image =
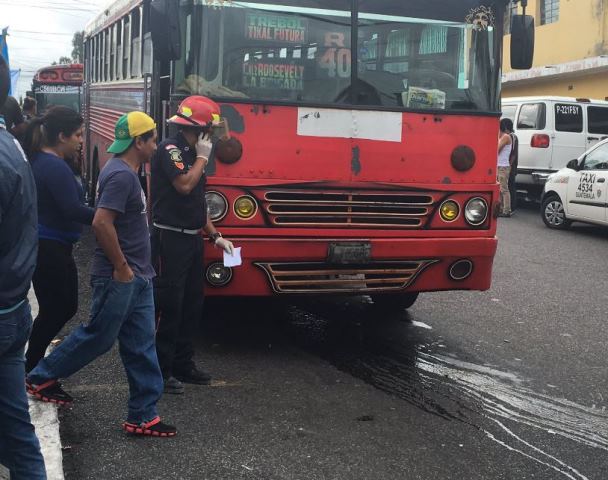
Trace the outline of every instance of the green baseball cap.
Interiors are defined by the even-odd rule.
[[[156,129],[156,124],[152,118],[143,112],[136,111],[124,114],[117,120],[115,127],[115,140],[107,150],[109,153],[120,154],[126,151],[131,145],[136,137],[152,130]]]

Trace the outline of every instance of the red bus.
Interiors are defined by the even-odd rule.
[[[83,64],[62,64],[45,67],[38,70],[35,75],[32,82],[32,90],[37,103],[38,112],[42,112],[50,105],[61,105],[69,107],[79,112],[81,111],[83,76]]]
[[[223,235],[242,248],[243,265],[233,269],[224,266],[218,249],[206,248],[207,295],[228,296],[304,295],[309,294],[368,294],[377,302],[397,306],[410,306],[421,291],[489,289],[495,251],[497,202],[496,160],[504,15],[508,0],[328,0],[238,1],[196,0],[140,2],[124,0],[115,3],[88,26],[85,35],[88,139],[87,147],[92,173],[107,161],[106,148],[112,140],[114,122],[121,113],[138,108],[156,117],[162,135],[166,135],[166,120],[188,94],[206,95],[220,104],[232,138],[219,141],[207,170],[209,213]],[[522,28],[512,28],[514,68],[531,61],[530,16],[519,16]]]

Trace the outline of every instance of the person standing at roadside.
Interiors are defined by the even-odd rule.
[[[38,238],[35,182],[28,162],[16,139],[6,129],[3,118],[0,114],[0,273],[0,362],[0,463],[9,468],[11,480],[46,480],[45,464],[29,413],[27,396],[23,380],[25,376],[24,350],[32,325],[31,311],[27,296],[35,266]],[[9,70],[4,58],[0,54],[0,106],[4,103],[9,90],[10,80]]]
[[[24,133],[27,125],[23,116],[21,108],[18,101],[13,96],[8,96],[2,104],[0,104],[0,113],[4,118],[5,126],[8,132],[9,132],[17,138],[20,139]]]
[[[23,100],[22,111],[23,117],[26,122],[28,122],[32,120],[36,117],[37,113],[36,109],[37,101],[33,98],[28,96]]]
[[[512,129],[512,122],[506,118],[501,120],[500,125],[500,130],[498,142],[497,177],[500,187],[500,212],[499,216],[506,217],[511,217],[511,201],[508,182],[511,168],[510,163],[510,159],[512,148],[512,139],[508,131],[508,122],[511,122]]]
[[[515,182],[517,173],[518,163],[518,150],[519,142],[518,138],[514,132],[513,123],[509,118],[505,119],[505,126],[507,133],[511,136],[512,146],[509,160],[510,164],[510,172],[508,182],[511,201],[511,213],[512,215],[517,206],[517,194]]]
[[[175,116],[168,120],[178,127],[178,133],[160,143],[151,165],[151,188],[153,225],[152,238],[153,263],[156,269],[155,290],[157,325],[156,345],[164,383],[164,392],[178,394],[184,393],[183,383],[205,385],[210,383],[210,375],[198,368],[194,362],[193,340],[198,322],[202,319],[204,275],[203,260],[203,231],[207,234],[213,244],[229,253],[233,254],[233,245],[216,230],[208,216],[205,198],[205,170],[212,148],[210,137],[211,128],[220,122],[220,108],[214,101],[202,96],[191,96],[182,101]]]
[[[26,372],[32,370],[43,357],[51,341],[75,314],[78,306],[78,278],[76,266],[72,252],[73,246],[79,239],[83,224],[91,225],[95,210],[84,205],[84,194],[81,184],[77,180],[70,165],[78,155],[82,143],[83,119],[78,113],[68,107],[57,106],[48,110],[44,117],[33,118],[26,132],[24,144],[35,178],[38,196],[38,260],[33,278],[33,285],[39,305],[39,313],[34,323],[26,354]]]
[[[93,260],[91,280],[93,291],[89,323],[78,327],[48,356],[43,359],[30,373],[26,381],[28,392],[40,400],[64,405],[72,402],[72,397],[63,390],[57,379],[68,377],[110,349],[118,338],[120,355],[128,377],[129,389],[128,417],[122,428],[129,434],[159,437],[171,437],[176,435],[176,428],[161,422],[156,405],[162,394],[163,384],[155,347],[155,329],[152,279],[155,274],[150,261],[150,244],[145,197],[137,173],[143,163],[149,161],[156,149],[156,123],[147,115],[140,112],[132,112],[119,117],[115,129],[115,140],[107,151],[116,155],[103,168],[99,177],[93,229],[98,243]]]

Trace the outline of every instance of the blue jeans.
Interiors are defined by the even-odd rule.
[[[12,480],[46,479],[44,460],[40,451],[40,446],[30,419],[24,380],[25,376],[25,365],[24,348],[30,334],[32,323],[30,307],[27,301],[13,312],[0,314],[0,463],[8,467]]]
[[[33,384],[41,384],[49,380],[68,377],[111,349],[117,338],[119,342],[119,351],[127,374],[130,392],[127,421],[137,423],[150,421],[157,416],[156,405],[162,394],[163,382],[155,347],[155,319],[152,281],[135,276],[131,282],[127,283],[118,282],[110,278],[93,276],[91,280],[93,291],[89,323],[78,327],[48,356],[39,362],[27,377]]]

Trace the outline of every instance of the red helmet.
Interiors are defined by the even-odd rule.
[[[181,102],[178,108],[177,114],[171,117],[168,121],[175,124],[190,126],[206,127],[212,123],[219,123],[220,119],[220,107],[212,100],[204,96],[195,96],[188,97]]]

